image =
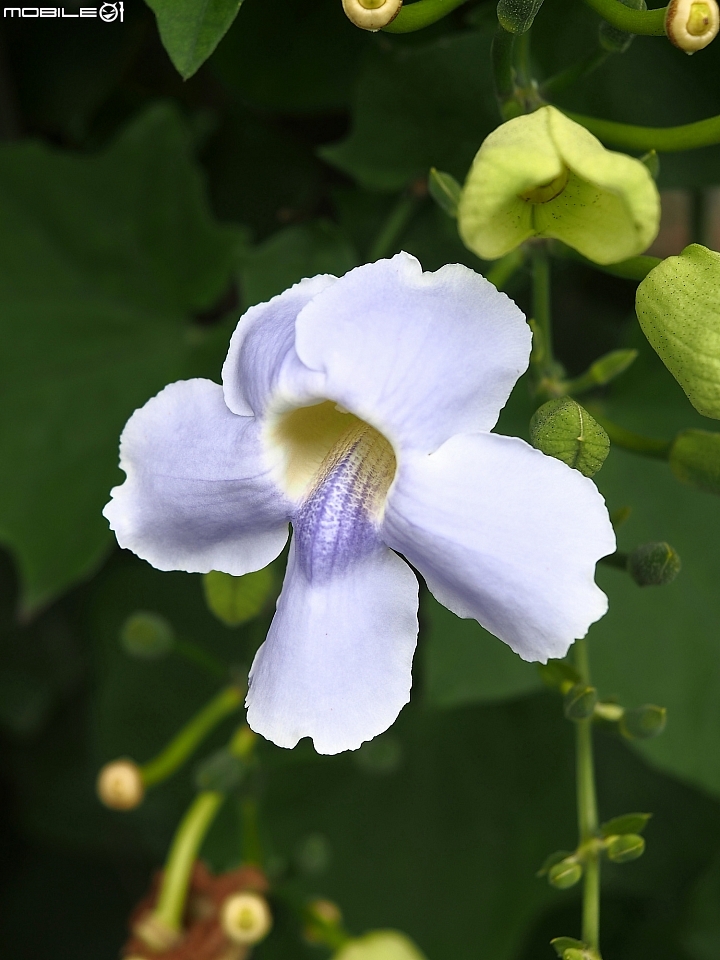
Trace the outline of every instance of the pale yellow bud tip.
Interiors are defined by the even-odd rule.
[[[671,42],[687,53],[691,54],[706,47],[717,35],[720,28],[720,11],[716,0],[671,0],[667,9],[665,25],[666,33]]]
[[[140,805],[144,796],[144,786],[140,769],[137,764],[130,760],[123,759],[114,761],[105,765],[101,770],[98,777],[96,786],[98,797],[104,805],[112,809],[121,810],[131,810]]]
[[[243,892],[232,895],[225,900],[221,909],[221,924],[224,931],[234,943],[249,945],[257,943],[266,937],[272,925],[272,918],[267,901],[260,895],[250,892]]]
[[[369,31],[377,31],[388,25],[398,14],[402,6],[402,0],[342,0],[344,12],[347,16],[356,26]]]

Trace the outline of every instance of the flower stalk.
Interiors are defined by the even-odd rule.
[[[618,0],[585,0],[586,3],[608,23],[628,33],[655,36],[665,36],[665,26],[666,8],[647,10],[635,10],[626,6]]]
[[[200,744],[221,721],[241,708],[244,691],[236,685],[230,685],[222,690],[189,721],[159,754],[140,768],[143,783],[145,787],[153,786],[165,780],[179,769]]]
[[[569,118],[582,125],[602,141],[627,150],[669,152],[689,150],[720,143],[720,115],[691,123],[670,127],[647,127],[594,118],[568,111],[563,111]],[[629,10],[616,0],[611,1],[628,12],[638,12]]]
[[[599,827],[596,794],[592,734],[592,716],[576,721],[576,772],[579,845],[584,851],[583,889],[582,906],[582,940],[599,958],[600,892],[600,864],[596,840]],[[589,687],[591,683],[587,643],[586,639],[579,639],[574,646],[574,664],[583,684]]]

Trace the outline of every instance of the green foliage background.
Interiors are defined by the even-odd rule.
[[[182,661],[130,661],[116,642],[120,623],[138,608],[156,611],[227,663],[248,664],[265,633],[267,617],[231,630],[208,613],[198,576],[160,573],[117,549],[99,511],[118,480],[117,439],[127,416],[171,379],[218,374],[239,311],[316,272],[340,273],[370,258],[400,197],[414,198],[397,245],[417,255],[427,270],[451,261],[484,268],[459,242],[454,225],[414,185],[433,165],[462,179],[483,137],[498,124],[488,57],[495,7],[474,1],[419,35],[362,34],[344,18],[339,0],[254,0],[149,4],[127,0],[124,21],[0,21],[0,542],[0,711],[3,823],[0,839],[0,944],[14,960],[116,957],[129,909],[142,894],[193,791],[191,771],[160,788],[132,815],[104,811],[94,797],[98,766],[120,754],[147,760],[214,691],[214,683]],[[459,620],[425,596],[412,702],[391,731],[357,754],[321,759],[302,746],[291,753],[262,745],[266,776],[262,831],[276,869],[301,893],[336,898],[353,933],[388,925],[408,932],[432,960],[528,960],[551,956],[549,937],[577,929],[578,894],[555,892],[533,875],[549,851],[575,843],[572,731],[535,671],[473,623]],[[669,588],[641,590],[617,570],[600,570],[599,579],[611,598],[610,614],[590,631],[595,679],[602,692],[632,706],[654,701],[669,708],[665,735],[635,749],[606,734],[597,736],[601,818],[637,809],[654,811],[642,861],[606,870],[604,950],[612,960],[712,960],[720,955],[720,515],[716,498],[679,486],[666,465],[613,449],[597,481],[611,508],[633,508],[620,534],[621,549],[666,538],[683,558],[683,573]],[[573,375],[614,346],[638,346],[640,359],[598,402],[628,428],[667,439],[683,427],[707,425],[644,341],[632,311],[634,285],[568,262],[555,265],[558,354]],[[720,113],[720,42],[690,60],[661,38],[643,37],[562,98],[565,108],[630,122],[666,126]],[[594,44],[598,18],[578,2],[547,0],[533,30],[532,53],[538,76],[551,75]],[[662,157],[660,186],[693,188],[720,183],[720,147]],[[275,933],[256,951],[259,960],[323,955],[300,940],[295,919],[281,908]],[[214,825],[204,853],[217,870],[237,860],[237,826],[229,812]],[[525,437],[532,406],[520,382],[502,418],[500,430]],[[527,305],[527,276],[517,276],[509,293]]]

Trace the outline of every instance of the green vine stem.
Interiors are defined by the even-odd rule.
[[[668,460],[673,441],[660,440],[643,436],[616,424],[597,412],[594,407],[588,406],[589,411],[597,422],[604,428],[610,439],[611,443],[629,451],[660,460]]]
[[[417,2],[403,5],[400,12],[390,24],[383,28],[384,32],[399,34],[418,31],[442,19],[468,0],[417,0]]]
[[[520,115],[524,112],[518,96],[515,64],[517,36],[507,31],[499,25],[492,40],[491,54],[494,90],[502,120],[508,120]]]
[[[635,10],[626,6],[618,0],[585,0],[586,4],[610,24],[628,33],[655,36],[665,36],[665,25],[666,7],[650,10]]]
[[[672,127],[645,127],[594,118],[568,111],[563,111],[569,118],[582,125],[602,141],[627,150],[668,152],[689,150],[720,143],[720,115],[691,123]],[[624,5],[622,9],[632,13]],[[621,6],[617,0],[611,0]]]
[[[600,914],[600,865],[598,851],[595,842],[598,832],[598,821],[592,737],[592,716],[576,722],[576,769],[578,825],[580,846],[584,851],[582,914],[582,940],[596,955],[600,957],[599,938]],[[576,641],[573,648],[574,664],[581,678],[581,682],[587,686],[591,686],[587,641],[582,639]]]
[[[149,787],[165,780],[181,767],[202,741],[224,718],[237,711],[242,705],[244,690],[237,686],[232,685],[223,689],[190,720],[156,757],[141,766],[140,771],[144,786]]]
[[[191,871],[201,845],[225,797],[223,793],[215,791],[204,791],[199,793],[182,820],[175,835],[166,864],[161,889],[153,916],[155,923],[163,929],[176,933],[180,932]]]

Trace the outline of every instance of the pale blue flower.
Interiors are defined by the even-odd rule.
[[[531,333],[519,308],[483,278],[460,264],[424,274],[415,258],[404,254],[353,270],[340,279],[325,275],[308,279],[245,314],[234,332],[223,371],[223,386],[201,379],[172,383],[131,417],[121,437],[121,466],[128,476],[104,511],[121,544],[160,569],[243,574],[264,567],[284,549],[290,521],[294,532],[284,584],[270,632],[253,662],[247,704],[250,727],[285,748],[310,735],[321,754],[353,749],[390,726],[409,697],[417,631],[418,583],[409,563],[416,567],[437,599],[461,617],[473,617],[528,661],[559,657],[606,611],[607,599],[594,582],[595,561],[614,550],[615,540],[603,500],[591,480],[515,438],[490,433],[516,381],[528,365]]]

